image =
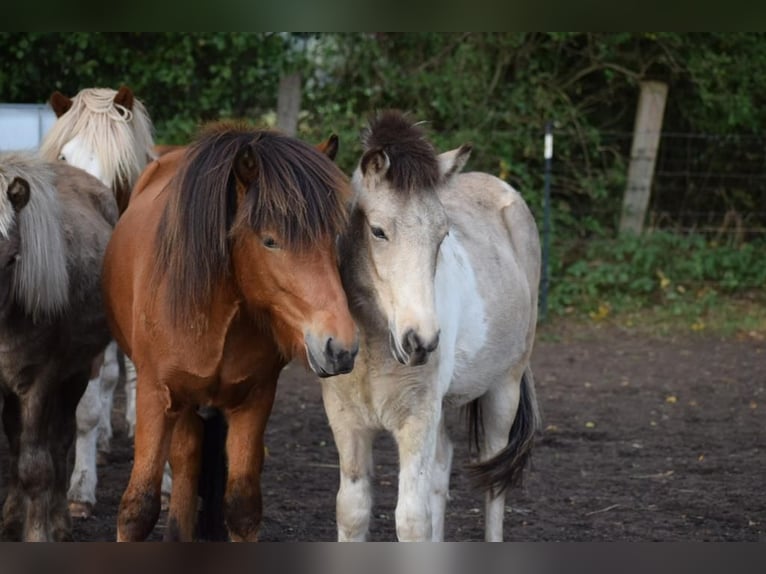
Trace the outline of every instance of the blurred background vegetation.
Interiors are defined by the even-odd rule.
[[[373,110],[398,107],[427,122],[438,149],[447,150],[469,140],[475,147],[468,169],[487,171],[505,179],[525,196],[541,223],[543,206],[542,132],[547,121],[554,121],[555,149],[552,185],[552,243],[549,315],[579,317],[591,321],[620,320],[632,326],[644,317],[689,331],[727,330],[761,332],[766,324],[761,286],[766,276],[766,37],[763,33],[430,33],[0,33],[0,102],[46,102],[53,89],[72,95],[84,87],[129,85],[148,108],[154,122],[157,143],[185,143],[201,122],[222,118],[245,118],[257,124],[275,125],[279,79],[288,74],[301,74],[301,99],[298,136],[316,142],[335,132],[341,137],[340,165],[350,174],[360,153],[358,134]],[[670,86],[646,230],[640,237],[617,237],[640,81],[659,80]]]

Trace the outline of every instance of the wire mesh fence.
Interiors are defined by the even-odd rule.
[[[741,242],[766,237],[766,135],[690,133],[662,133],[657,154],[648,210],[644,226],[646,232],[661,230],[687,234],[701,234],[709,239]],[[632,133],[606,131],[585,135],[570,131],[556,133],[556,155],[553,162],[552,205],[555,220],[580,224],[585,234],[597,228],[605,235],[616,234],[631,152]]]

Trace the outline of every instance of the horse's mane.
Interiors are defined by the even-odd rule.
[[[131,189],[147,162],[154,157],[153,127],[145,107],[138,99],[134,99],[130,110],[114,102],[116,91],[108,88],[87,88],[80,91],[72,100],[71,108],[58,118],[46,136],[40,148],[40,155],[49,161],[57,160],[64,145],[76,136],[83,137],[87,146],[97,151],[104,175],[109,180],[104,182],[116,192],[120,188]]]
[[[385,176],[395,189],[405,192],[417,190],[429,190],[436,187],[441,179],[436,151],[428,139],[425,130],[418,124],[414,124],[408,120],[405,114],[396,110],[387,110],[380,113],[371,119],[368,127],[362,132],[362,140],[364,151],[381,150],[389,157],[390,166]]]
[[[66,246],[59,202],[54,186],[54,173],[46,162],[30,154],[9,153],[0,155],[0,235],[7,237],[12,225],[18,225],[21,243],[21,255],[14,277],[14,297],[32,317],[55,316],[67,307],[69,295],[69,279],[66,257]],[[8,187],[15,177],[22,177],[30,184],[30,200],[17,217],[7,195]]]
[[[167,190],[171,194],[162,216],[155,244],[157,255],[153,281],[168,278],[168,301],[172,318],[176,321],[193,321],[197,309],[209,302],[216,281],[229,275],[232,242],[241,229],[248,228],[256,231],[268,229],[279,235],[286,249],[305,250],[322,238],[339,234],[346,225],[347,215],[342,195],[348,186],[347,178],[330,159],[310,145],[275,131],[261,130],[236,123],[218,123],[207,127],[186,152],[182,166]],[[252,151],[256,177],[247,190],[241,205],[237,207],[237,180],[234,170],[234,161],[239,151],[249,145]]]

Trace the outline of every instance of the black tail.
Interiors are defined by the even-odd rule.
[[[469,472],[471,477],[479,487],[497,493],[503,492],[507,488],[521,484],[524,469],[530,457],[535,434],[540,428],[540,418],[531,370],[527,368],[523,374],[520,386],[520,398],[517,413],[511,428],[507,446],[491,459],[470,465]],[[469,434],[472,445],[478,450],[483,441],[483,425],[480,398],[469,404]]]
[[[199,496],[202,500],[202,508],[199,514],[197,524],[197,539],[211,541],[228,541],[228,531],[225,524],[224,507],[224,497],[227,478],[227,466],[225,448],[227,432],[227,426],[225,418],[219,410],[210,408],[201,413],[203,420],[203,435],[202,462],[198,487]]]

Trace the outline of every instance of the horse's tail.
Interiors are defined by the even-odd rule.
[[[197,539],[211,541],[228,541],[228,531],[225,524],[224,509],[224,497],[227,478],[227,468],[225,448],[227,432],[227,426],[225,418],[219,410],[210,408],[201,412],[203,420],[203,438],[201,471],[199,477],[198,492],[202,502],[197,524]]]
[[[521,484],[524,469],[530,458],[535,435],[542,425],[531,368],[526,367],[520,385],[520,397],[516,416],[512,425],[507,446],[491,459],[472,464],[469,470],[472,479],[482,488],[499,494],[507,488]],[[469,404],[469,431],[471,442],[478,450],[483,440],[483,425],[480,398]]]

